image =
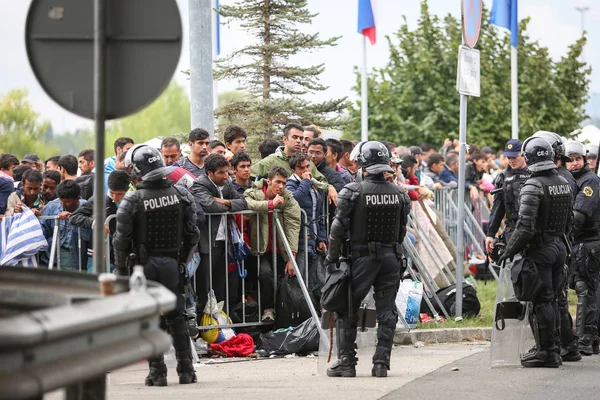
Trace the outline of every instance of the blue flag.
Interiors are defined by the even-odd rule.
[[[516,48],[518,47],[518,0],[494,0],[490,17],[490,23],[497,26],[504,28],[510,31],[511,37],[511,45]]]
[[[369,38],[371,44],[376,44],[376,27],[371,0],[358,0],[358,32]]]

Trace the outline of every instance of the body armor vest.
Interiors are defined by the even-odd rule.
[[[143,262],[150,256],[176,256],[181,249],[183,232],[182,219],[184,203],[180,200],[179,192],[172,186],[167,188],[153,189],[147,188],[139,189],[141,206],[136,216],[136,230],[135,247],[139,259]]]
[[[399,190],[395,185],[387,181],[377,181],[365,180],[360,183],[360,194],[351,216],[352,225],[351,236],[352,242],[364,245],[370,242],[378,242],[384,244],[392,244],[398,242],[399,238],[400,226],[402,219],[403,211],[406,206],[404,199]]]
[[[538,176],[531,179],[535,179],[542,183],[544,194],[540,201],[536,225],[536,230],[540,232],[559,236],[565,233],[567,229],[567,222],[572,211],[573,197],[571,187],[567,181],[557,175],[552,176]]]
[[[511,169],[506,171],[503,187],[503,191],[505,206],[506,220],[516,222],[518,220],[519,212],[519,206],[518,199],[521,187],[524,182],[532,176],[527,170],[518,170],[516,171]]]

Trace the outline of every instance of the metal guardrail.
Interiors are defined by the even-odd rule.
[[[66,400],[80,399],[82,390],[92,394],[92,398],[104,398],[106,386],[105,373],[160,354],[170,348],[171,338],[159,328],[159,314],[175,309],[176,296],[157,283],[148,282],[147,292],[128,293],[128,280],[120,277],[116,283],[116,295],[105,297],[99,296],[97,276],[76,272],[14,267],[1,267],[0,272],[0,399],[21,399],[42,398],[43,394],[59,388],[66,388]]]

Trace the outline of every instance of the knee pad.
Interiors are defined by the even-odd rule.
[[[589,290],[588,284],[583,281],[580,280],[575,283],[575,290],[578,296],[585,296],[588,294],[588,290]]]

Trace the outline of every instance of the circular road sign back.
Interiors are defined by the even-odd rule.
[[[104,0],[106,4],[106,119],[120,118],[139,111],[158,97],[170,82],[180,57],[182,36],[181,18],[175,0]],[[33,0],[29,9],[26,24],[26,46],[28,58],[37,79],[48,95],[62,107],[82,117],[94,119],[94,0]]]
[[[480,34],[482,14],[482,0],[461,0],[461,5],[462,27],[464,42],[467,46],[473,48],[477,43]]]

